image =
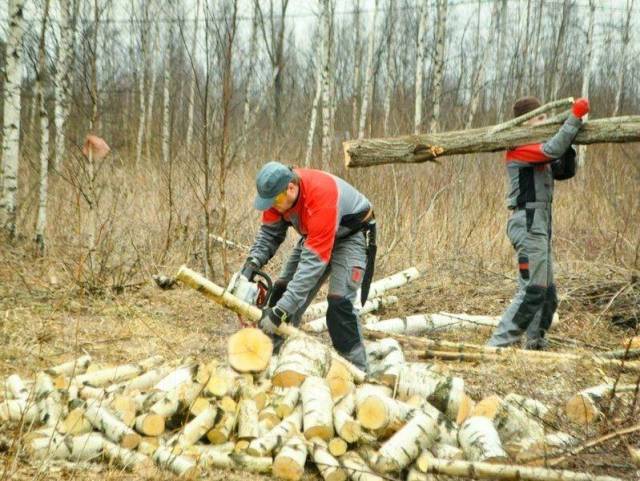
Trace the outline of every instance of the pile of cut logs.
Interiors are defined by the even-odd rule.
[[[619,478],[536,467],[530,462],[562,453],[578,443],[572,435],[552,430],[555,411],[539,401],[516,394],[473,401],[465,392],[463,378],[454,377],[430,364],[406,361],[399,342],[388,337],[366,344],[371,368],[366,379],[357,378],[320,340],[304,335],[288,337],[278,356],[261,356],[266,336],[256,329],[243,329],[230,338],[230,354],[228,360],[179,360],[167,362],[158,355],[137,363],[110,367],[93,363],[89,355],[38,373],[30,381],[13,374],[2,382],[0,425],[12,425],[12,432],[23,433],[14,442],[28,463],[102,462],[150,477],[158,470],[168,470],[180,477],[193,478],[213,470],[232,469],[268,474],[286,480],[299,480],[306,469],[317,470],[326,481],[382,481],[390,476],[418,481],[435,480],[437,475],[514,480],[612,481]],[[583,391],[567,402],[567,410],[593,406],[598,411],[600,400],[612,394],[612,385]],[[237,349],[238,338],[246,345],[246,353]]]

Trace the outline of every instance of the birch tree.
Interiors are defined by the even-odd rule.
[[[322,165],[323,169],[328,169],[331,152],[331,125],[332,121],[331,92],[330,72],[331,66],[330,48],[331,46],[331,9],[330,0],[323,0],[322,24]]]
[[[35,240],[37,253],[44,256],[45,248],[45,233],[47,218],[48,167],[49,165],[49,135],[50,129],[48,123],[48,116],[46,108],[45,83],[47,79],[46,64],[46,39],[47,25],[49,14],[50,0],[45,0],[44,4],[41,29],[38,52],[38,68],[36,78],[36,97],[38,100],[41,142],[40,143],[40,165],[39,198]]]
[[[391,109],[391,101],[393,89],[395,82],[394,64],[395,46],[395,4],[394,0],[389,0],[387,11],[387,19],[389,27],[387,35],[386,56],[386,65],[387,79],[385,84],[384,105],[383,133],[386,137],[389,133],[389,124]]]
[[[621,41],[622,41],[620,57],[621,58],[620,65],[617,81],[617,86],[615,96],[614,108],[611,116],[617,116],[620,110],[624,86],[625,71],[628,60],[628,47],[630,40],[630,29],[634,0],[627,0],[625,10],[624,25],[621,34]]]
[[[254,2],[253,6],[252,25],[248,61],[247,78],[245,83],[243,116],[241,137],[242,135],[242,154],[243,164],[246,164],[248,160],[247,153],[248,140],[247,135],[251,118],[251,98],[252,88],[255,83],[254,79],[255,73],[255,68],[257,60],[257,44],[258,22],[258,15],[256,3]]]
[[[420,8],[420,19],[418,32],[417,47],[415,82],[415,98],[414,121],[414,133],[419,134],[422,120],[422,108],[423,100],[422,96],[423,88],[424,62],[426,51],[426,32],[428,16],[428,0],[422,0]]]
[[[316,124],[317,124],[317,113],[320,101],[323,91],[323,73],[324,67],[321,62],[318,62],[316,67],[315,80],[315,91],[310,114],[310,121],[307,136],[307,144],[304,165],[308,168],[311,164],[311,159],[313,148]],[[323,59],[324,45],[324,39],[322,38],[319,43],[318,47],[319,55],[316,56]],[[320,22],[321,29],[324,21],[325,10],[323,4]]]
[[[358,101],[360,94],[360,80],[361,58],[360,35],[361,24],[360,21],[360,0],[355,0],[354,9],[353,29],[354,33],[354,42],[353,53],[354,51],[353,65],[354,73],[352,91],[352,120],[351,125],[353,136],[358,130]]]
[[[195,70],[190,78],[187,127],[186,142],[187,149],[189,149],[191,145],[193,137],[194,126],[193,124],[194,120],[195,104],[196,84],[195,77],[196,73]],[[200,5],[200,0],[196,0],[195,14],[191,47],[189,54],[191,57],[195,56],[197,45]],[[253,74],[252,68],[253,66],[253,57],[255,56],[255,52],[251,51],[249,56],[250,66],[248,77],[250,79]],[[254,14],[252,34],[252,46],[254,41],[256,20]],[[243,124],[243,133],[244,131],[244,122]]]
[[[560,87],[560,80],[563,76],[565,62],[559,61],[564,51],[564,47],[568,24],[572,6],[572,2],[569,0],[564,0],[562,11],[561,20],[557,36],[555,40],[555,45],[554,52],[551,59],[551,64],[549,68],[550,79],[549,82],[549,87],[546,99],[550,101],[558,98]]]
[[[586,38],[586,47],[585,58],[583,68],[583,73],[581,93],[582,97],[588,98],[589,94],[590,79],[592,74],[593,66],[593,38],[595,19],[595,13],[596,7],[595,0],[589,0],[589,13],[588,28]],[[583,166],[586,162],[587,148],[585,145],[578,145],[578,160],[579,166]],[[583,117],[583,121],[588,119],[588,114]]]
[[[165,164],[169,164],[170,156],[171,126],[170,95],[171,73],[171,62],[173,39],[173,29],[170,23],[167,34],[167,41],[165,49],[163,72],[163,105],[162,128],[162,157]]]
[[[436,45],[434,64],[433,91],[432,90],[433,105],[432,114],[429,129],[430,132],[438,132],[440,116],[440,106],[443,88],[444,60],[446,32],[447,6],[448,0],[437,0],[437,7]]]
[[[366,65],[367,65],[363,85],[363,96],[360,113],[358,134],[358,138],[363,138],[367,120],[367,115],[373,92],[373,84],[372,80],[373,74],[373,60],[375,41],[375,32],[377,20],[378,4],[378,0],[374,0],[374,7],[369,26]]]
[[[75,41],[77,6],[77,2],[70,0],[59,0],[60,23],[59,28],[59,41],[54,81],[52,88],[54,92],[55,104],[55,145],[53,161],[54,168],[60,171],[66,155],[66,137],[67,119],[69,115],[71,95],[71,88],[73,81],[73,65],[75,57]]]
[[[0,204],[0,223],[11,239],[16,237],[16,221],[19,155],[20,122],[21,104],[20,94],[22,73],[22,40],[24,32],[24,0],[9,0],[8,7],[8,13],[9,19],[6,42],[4,90],[4,113],[2,159],[2,194]]]

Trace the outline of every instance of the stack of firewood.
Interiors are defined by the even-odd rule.
[[[554,411],[541,402],[516,394],[473,401],[465,392],[463,378],[449,375],[431,364],[406,361],[398,341],[388,338],[367,344],[371,370],[366,379],[357,376],[319,340],[303,335],[287,338],[278,356],[272,356],[268,339],[258,329],[244,329],[229,339],[229,359],[203,362],[188,359],[168,362],[157,355],[137,363],[111,367],[101,366],[86,356],[38,373],[29,382],[14,374],[3,381],[0,422],[22,426],[22,454],[28,462],[43,463],[96,461],[152,476],[158,468],[188,479],[216,469],[234,469],[269,474],[285,480],[299,480],[307,468],[318,471],[326,481],[375,481],[397,476],[418,481],[434,480],[433,474],[493,479],[580,480],[610,481],[616,478],[512,464],[561,453],[578,442],[570,435],[552,430]],[[580,392],[566,406],[592,406],[599,411],[599,399],[612,394],[610,385]]]

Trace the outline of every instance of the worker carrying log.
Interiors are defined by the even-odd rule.
[[[344,180],[320,170],[290,168],[278,162],[271,161],[264,165],[256,177],[257,195],[253,206],[262,212],[262,223],[248,257],[232,288],[230,293],[242,292],[244,282],[251,282],[259,269],[273,257],[286,236],[288,228],[292,226],[301,236],[274,284],[268,304],[259,323],[261,329],[274,338],[274,353],[279,349],[283,339],[275,334],[275,329],[283,322],[298,326],[304,312],[325,280],[329,278],[327,321],[328,329],[334,348],[345,358],[365,372],[367,368],[367,360],[359,325],[358,312],[354,306],[358,289],[361,288],[361,303],[366,301],[375,261],[375,222],[371,204],[365,196]]]
[[[585,98],[579,98],[573,104],[571,113],[554,136],[545,142],[519,146],[506,152],[506,167],[508,182],[507,206],[512,212],[507,224],[507,234],[516,252],[519,273],[517,293],[504,313],[488,344],[492,346],[509,346],[518,342],[526,331],[525,348],[538,350],[546,348],[547,342],[544,337],[551,324],[557,305],[557,297],[553,271],[553,258],[551,241],[552,231],[552,207],[554,180],[564,180],[574,176],[576,164],[576,153],[571,145],[582,124],[582,119],[589,111],[589,101]],[[541,107],[540,101],[534,97],[524,97],[517,100],[513,107],[514,117],[520,117]],[[535,126],[545,121],[546,115],[542,114],[528,120],[524,125]]]

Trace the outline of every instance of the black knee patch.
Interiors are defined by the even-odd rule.
[[[268,304],[269,307],[274,307],[281,298],[286,291],[289,282],[282,279],[278,279],[274,282],[271,294]]]
[[[328,308],[326,316],[328,329],[333,345],[338,352],[343,353],[348,353],[361,341],[361,337],[358,327],[358,321],[351,301],[344,297],[328,297]]]
[[[543,333],[547,331],[552,323],[553,317],[558,305],[558,301],[556,287],[552,284],[547,288],[546,293],[545,303],[542,314],[541,323],[541,329]]]
[[[522,303],[513,318],[513,322],[521,329],[526,329],[533,320],[536,313],[541,309],[542,309],[546,299],[546,295],[547,287],[533,285],[527,287],[525,293]]]

